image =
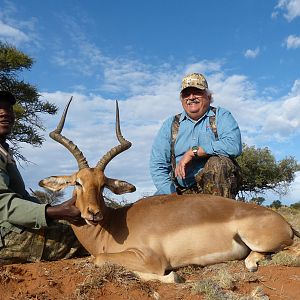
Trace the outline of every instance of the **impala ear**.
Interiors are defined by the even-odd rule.
[[[106,187],[112,191],[114,193],[118,195],[126,193],[130,193],[136,191],[136,187],[133,185],[125,181],[117,180],[118,179],[105,178],[105,183]]]
[[[72,176],[51,176],[44,179],[39,182],[39,186],[40,186],[55,192],[55,191],[59,191],[69,186],[74,186],[75,184],[75,182]]]

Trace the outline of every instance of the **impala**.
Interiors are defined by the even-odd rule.
[[[257,270],[257,262],[267,254],[279,251],[285,247],[292,245],[294,235],[300,236],[281,215],[267,208],[260,206],[211,195],[163,195],[144,198],[132,204],[116,209],[106,206],[103,196],[103,189],[106,187],[116,194],[136,191],[132,184],[119,180],[106,177],[104,171],[108,163],[116,156],[130,147],[131,143],[122,136],[120,129],[118,102],[116,110],[116,135],[120,144],[114,147],[103,156],[94,168],[90,168],[86,159],[74,143],[61,134],[72,97],[67,105],[56,130],[50,133],[50,137],[67,148],[77,160],[79,170],[70,176],[52,176],[40,181],[40,185],[54,191],[58,191],[68,186],[75,186],[74,192],[77,198],[76,204],[87,224],[80,226],[71,225],[78,239],[93,257],[95,265],[101,265],[107,262],[119,264],[138,273],[141,278],[146,280],[157,279],[166,282],[173,282],[178,279],[175,272],[166,273],[176,268],[192,264],[203,266],[233,260],[245,259],[246,268],[251,271]]]

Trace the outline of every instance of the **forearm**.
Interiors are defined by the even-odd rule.
[[[201,146],[204,151],[207,155],[221,155],[229,157],[236,157],[240,155],[242,150],[242,144],[240,139],[238,138],[233,138],[228,137],[220,139],[217,141],[211,141],[210,143],[202,145]]]
[[[203,143],[202,147],[207,154],[212,155],[221,155],[229,157],[236,157],[240,155],[242,151],[242,146],[241,135],[239,127],[236,121],[233,117],[231,113],[221,108],[218,112],[217,121],[218,139],[216,140],[214,139],[207,143]]]
[[[10,193],[0,193],[0,224],[4,225],[8,223],[15,225],[23,226],[29,228],[33,228],[38,229],[47,226],[47,223],[45,214],[46,204],[38,204],[24,199],[18,198],[16,194]]]

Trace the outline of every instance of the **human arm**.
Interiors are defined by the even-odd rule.
[[[218,155],[230,157],[234,158],[240,155],[242,151],[242,147],[241,134],[238,124],[232,115],[228,110],[222,108],[218,108],[216,116],[216,123],[218,135],[218,139],[212,139],[203,143],[200,145],[203,149],[208,155]]]
[[[157,194],[167,194],[174,193],[176,190],[175,186],[170,177],[171,167],[170,147],[171,139],[170,135],[171,133],[171,129],[172,117],[164,122],[158,133],[155,137],[151,152],[150,159],[150,173],[152,177],[153,182],[157,189]]]
[[[62,219],[70,221],[74,218],[76,223],[80,211],[74,206],[74,199],[66,204],[58,205],[51,208],[49,205],[37,203],[32,197],[27,197],[28,193],[19,188],[23,183],[17,169],[11,165],[11,170],[9,175],[6,168],[7,168],[5,161],[0,159],[0,226],[12,229],[13,226],[19,226],[37,229],[48,226],[49,221],[52,219]],[[10,187],[11,180],[10,176],[13,176],[14,185],[18,185],[19,194]],[[50,211],[48,216],[48,211]]]
[[[22,195],[18,193],[23,189],[19,189],[19,188],[23,183],[16,168],[11,164],[12,167],[10,173],[8,173],[7,168],[7,164],[5,160],[1,156],[0,163],[0,226],[10,228],[15,225],[19,225],[24,227],[33,228],[40,228],[48,225],[45,216],[45,210],[46,204],[43,205],[29,201],[32,199],[23,199],[27,194]],[[10,176],[13,176],[13,181],[15,185],[18,185],[18,192],[14,191],[10,186],[11,180]]]

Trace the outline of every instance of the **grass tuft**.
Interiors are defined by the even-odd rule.
[[[300,258],[286,251],[282,251],[273,255],[271,260],[265,259],[259,262],[259,265],[265,266],[268,265],[277,265],[299,267],[300,265]]]
[[[223,289],[229,290],[233,290],[236,286],[236,280],[234,276],[235,275],[230,274],[230,273],[228,270],[224,269],[220,269],[217,274],[213,278],[213,280],[218,282],[219,286]]]
[[[129,288],[135,287],[145,292],[150,295],[154,293],[153,289],[146,283],[141,281],[133,272],[129,271],[123,267],[119,265],[109,263],[105,263],[103,266],[99,267],[90,268],[88,273],[83,283],[79,284],[75,291],[75,295],[79,300],[89,299],[89,293],[91,290],[103,288],[106,283],[115,283],[119,284],[128,289]]]
[[[216,300],[227,299],[223,297],[225,297],[225,293],[217,283],[210,279],[204,279],[206,280],[199,281],[191,284],[193,294],[204,294],[206,300]]]

